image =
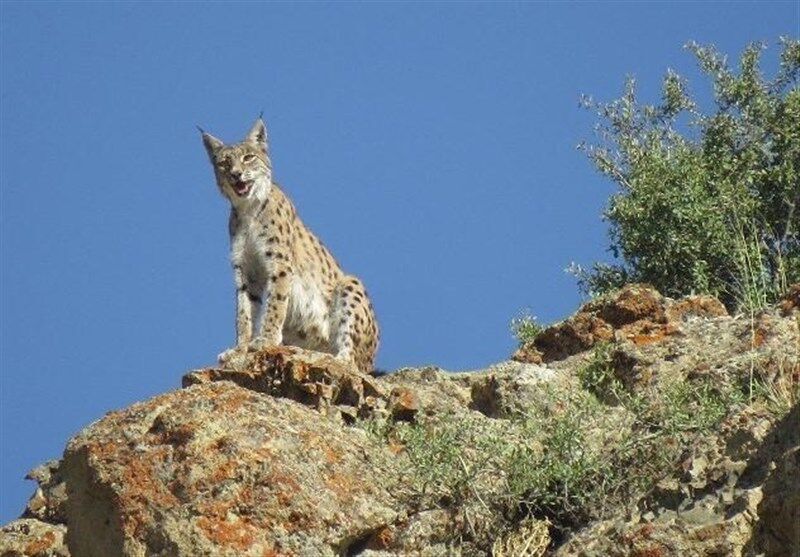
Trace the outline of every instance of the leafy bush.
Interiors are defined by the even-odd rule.
[[[614,374],[612,358],[612,343],[599,343],[593,350],[589,360],[582,366],[578,370],[578,376],[584,389],[593,393],[602,400],[607,400],[609,395],[615,395],[617,390],[621,388]]]
[[[610,453],[604,452],[599,444],[592,444],[592,431],[603,419],[600,406],[584,395],[558,401],[567,407],[559,412],[552,413],[540,408],[534,408],[522,419],[521,426],[531,438],[540,438],[539,447],[524,443],[516,446],[504,464],[510,496],[524,514],[551,519],[556,530],[562,532],[602,515],[607,480],[618,481],[618,471],[613,469]]]
[[[628,78],[623,96],[607,104],[584,99],[585,106],[598,112],[597,143],[581,145],[597,169],[620,187],[610,198],[603,217],[610,223],[611,251],[617,264],[596,264],[589,270],[574,268],[582,289],[589,294],[603,293],[628,281],[648,282],[670,297],[702,292],[718,296],[730,307],[756,308],[774,300],[791,283],[800,279],[800,41],[783,38],[778,75],[766,80],[759,67],[763,44],[752,44],[742,52],[738,73],[729,68],[725,57],[712,47],[688,44],[713,87],[714,108],[705,114],[689,94],[686,81],[670,70],[662,84],[662,99],[659,105],[641,104],[637,98],[634,78]]]

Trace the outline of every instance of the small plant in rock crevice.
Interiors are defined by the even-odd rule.
[[[533,342],[541,333],[544,329],[544,326],[538,322],[537,317],[533,315],[528,311],[524,311],[518,316],[512,319],[510,325],[511,333],[517,341],[520,347]]]

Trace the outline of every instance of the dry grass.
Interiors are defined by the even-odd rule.
[[[491,553],[493,557],[540,557],[545,555],[551,541],[549,531],[552,524],[547,520],[527,519],[518,525],[517,529],[497,539],[492,546]]]

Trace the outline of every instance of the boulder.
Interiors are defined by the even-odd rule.
[[[37,481],[37,487],[26,506],[23,517],[28,518],[36,518],[42,521],[57,524],[62,524],[66,522],[65,506],[66,502],[66,487],[60,472],[60,460],[52,460],[33,469],[26,475],[26,479]]]
[[[250,391],[228,382],[215,382],[168,393],[108,415],[81,432],[67,446],[61,470],[68,488],[67,519],[70,528],[66,539],[73,554],[89,557],[157,555],[174,557],[204,555],[346,555],[348,548],[402,517],[400,497],[403,473],[408,468],[403,458],[374,443],[360,430],[338,426],[337,422],[295,402]]]
[[[515,352],[513,359],[530,363],[536,363],[557,361],[590,349],[600,343],[625,340],[641,345],[659,342],[682,332],[682,325],[692,317],[699,318],[729,317],[725,307],[713,296],[689,296],[676,301],[665,297],[649,285],[630,284],[615,292],[584,304],[576,314],[561,322],[546,328],[532,342],[522,346]]]
[[[366,417],[379,414],[386,408],[390,394],[378,386],[375,379],[338,360],[330,354],[310,351],[290,346],[279,346],[256,351],[243,351],[235,354],[221,366],[193,371],[183,376],[182,385],[188,386],[218,381],[230,381],[245,388],[273,396],[288,398],[313,407],[325,413],[339,416],[350,422],[357,417]]]

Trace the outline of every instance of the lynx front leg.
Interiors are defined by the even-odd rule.
[[[248,345],[252,338],[253,326],[253,304],[248,293],[248,288],[246,283],[244,274],[240,265],[234,265],[234,279],[236,290],[236,343],[235,347],[225,351],[218,356],[218,361],[223,362],[227,360],[239,349]]]
[[[288,307],[288,299],[291,277],[288,267],[275,268],[273,273],[268,277],[265,292],[266,299],[260,320],[258,337],[251,343],[252,347],[259,349],[269,346],[279,346],[283,340],[283,327],[286,319]]]
[[[236,298],[237,302],[236,307],[236,328],[237,338],[236,343],[237,347],[245,346],[249,343],[252,337],[253,329],[253,309],[251,301],[249,297],[247,286],[241,266],[234,266],[234,274],[236,289]]]

